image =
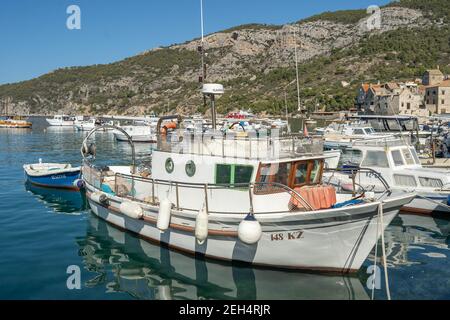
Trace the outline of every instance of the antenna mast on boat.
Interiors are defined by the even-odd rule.
[[[297,91],[297,97],[298,107],[298,111],[301,112],[300,92],[299,77],[298,61],[297,44],[297,36],[296,27],[298,26],[295,26],[293,31],[294,35],[295,47],[294,46],[295,56],[295,61],[296,73]]]
[[[201,22],[201,44],[198,48],[198,50],[201,55],[201,73],[199,77],[199,82],[203,85],[206,79],[206,69],[205,60],[204,39],[204,19],[203,4],[203,0],[200,0],[200,4]],[[204,106],[205,109],[206,107],[207,101],[205,95],[203,98]]]

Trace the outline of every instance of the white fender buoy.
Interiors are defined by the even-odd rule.
[[[121,203],[120,207],[120,211],[125,215],[131,218],[136,219],[141,219],[143,216],[143,212],[142,207],[135,203],[129,201],[125,201]]]
[[[196,218],[195,235],[196,238],[199,244],[201,245],[204,243],[208,236],[208,215],[205,204],[202,209],[199,212]]]
[[[97,192],[91,195],[91,200],[97,203],[102,204],[107,204],[108,200],[108,198],[105,194]]]
[[[171,202],[167,197],[160,202],[159,212],[157,220],[157,227],[160,231],[164,232],[165,231],[169,228],[171,216],[172,204]]]
[[[257,243],[261,239],[262,235],[262,229],[260,223],[256,219],[253,214],[248,214],[246,218],[239,223],[238,232],[238,236],[240,240],[244,243],[251,245]]]

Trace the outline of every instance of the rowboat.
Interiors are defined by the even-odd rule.
[[[83,182],[80,178],[80,167],[74,167],[70,164],[44,163],[40,162],[37,164],[28,164],[23,166],[25,172],[26,180],[33,185],[50,188],[57,188],[74,190],[78,190],[83,187]]]

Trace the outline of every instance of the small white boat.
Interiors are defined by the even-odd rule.
[[[51,126],[68,127],[73,127],[75,123],[75,118],[71,116],[63,115],[55,115],[52,119],[48,118],[46,119],[47,123]]]
[[[148,125],[143,126],[125,126],[121,127],[131,138],[133,142],[148,143],[155,143],[157,139],[156,136],[156,132],[154,128]],[[124,142],[128,141],[128,137],[120,131],[114,131],[114,136],[117,141]]]
[[[70,164],[44,163],[40,160],[39,164],[29,164],[23,166],[27,181],[34,185],[50,188],[56,188],[78,190],[84,185],[80,175],[80,167],[74,167]]]

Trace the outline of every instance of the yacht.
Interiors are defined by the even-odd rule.
[[[73,127],[75,123],[75,118],[71,116],[63,115],[55,115],[52,119],[48,118],[46,119],[47,123],[51,126],[68,127]]]

